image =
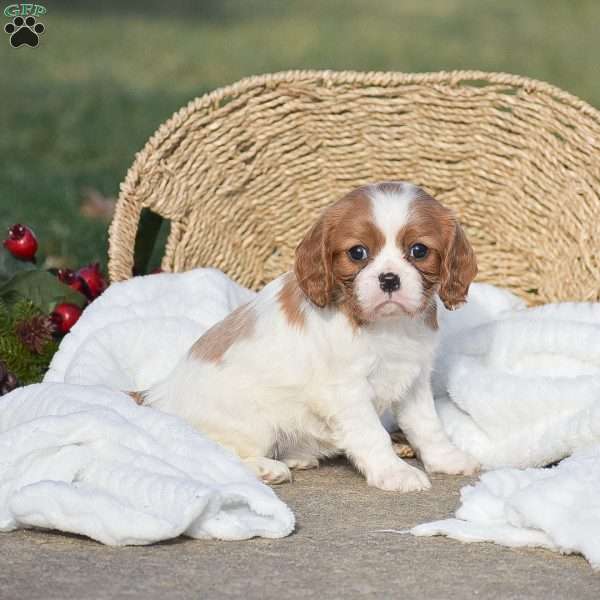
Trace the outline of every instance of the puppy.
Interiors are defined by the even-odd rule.
[[[345,453],[367,479],[368,484],[384,490],[403,492],[428,489],[431,485],[424,472],[407,464],[394,453],[389,435],[382,425],[380,415],[389,408],[428,472],[474,473],[478,463],[450,442],[436,413],[429,383],[436,340],[436,294],[450,310],[462,304],[477,270],[473,251],[453,213],[420,189],[408,183],[386,182],[357,188],[325,210],[297,247],[294,270],[273,280],[256,297],[207,331],[168,377],[144,393],[145,404],[181,416],[211,438],[237,453],[266,483],[279,483],[291,480],[290,470],[317,467],[321,458]]]

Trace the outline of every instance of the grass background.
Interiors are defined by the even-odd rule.
[[[415,71],[474,69],[514,72],[557,84],[600,108],[600,0],[203,0],[70,2],[46,0],[47,14],[40,19],[47,28],[38,48],[11,48],[5,33],[0,41],[2,73],[0,117],[0,231],[16,221],[30,224],[39,236],[42,251],[67,267],[94,261],[106,262],[106,224],[80,216],[81,188],[91,187],[113,197],[136,153],[161,122],[191,98],[248,75],[297,68]]]

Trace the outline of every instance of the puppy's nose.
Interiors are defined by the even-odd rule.
[[[379,276],[380,288],[386,293],[392,293],[400,288],[400,279],[398,275],[389,271],[388,273],[381,273]]]

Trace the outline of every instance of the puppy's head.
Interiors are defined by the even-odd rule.
[[[415,316],[431,308],[436,291],[447,308],[453,309],[465,302],[469,286],[478,271],[473,251],[453,213],[421,189],[407,183],[385,182],[356,189],[328,208],[309,231],[296,250],[295,274],[301,289],[314,304],[321,307],[336,305],[345,309],[357,323],[371,322],[379,319],[404,315]]]

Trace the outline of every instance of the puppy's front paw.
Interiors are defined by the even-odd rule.
[[[480,464],[474,457],[455,447],[452,446],[442,451],[436,450],[435,453],[422,457],[424,466],[428,473],[439,473],[455,475],[463,474],[464,475],[471,475],[477,473],[480,468]]]
[[[391,491],[406,492],[427,490],[431,488],[431,484],[426,474],[418,469],[399,461],[382,469],[367,475],[367,483],[382,490]]]

